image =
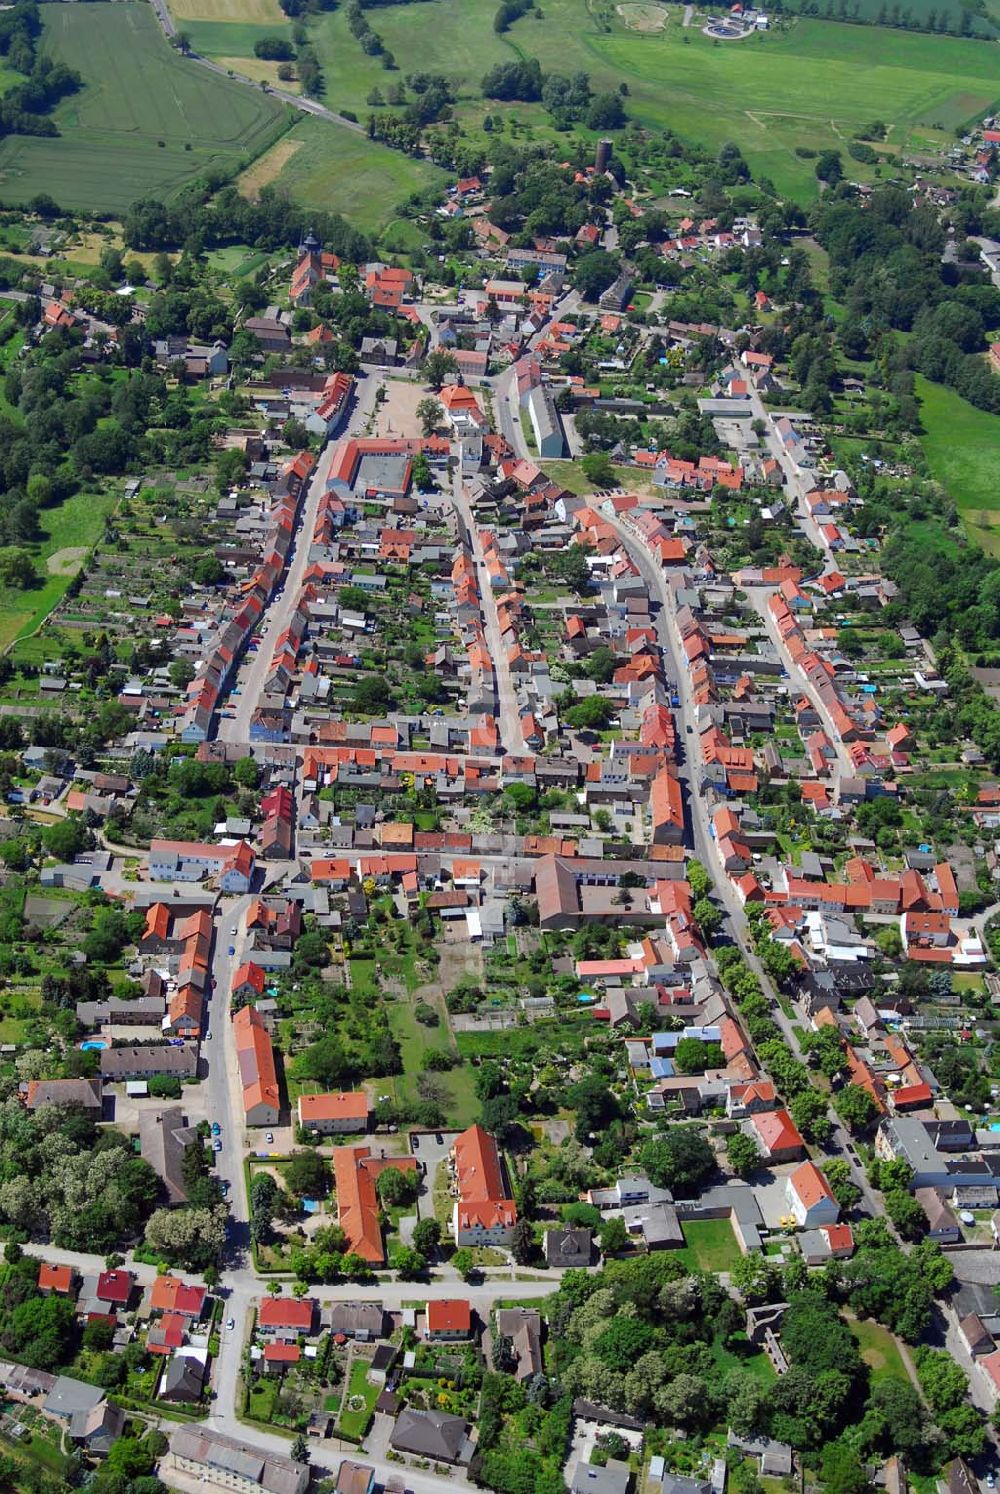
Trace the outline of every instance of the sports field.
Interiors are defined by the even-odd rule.
[[[313,117],[303,119],[241,179],[240,187],[250,195],[262,185],[271,181],[296,201],[340,212],[359,229],[376,233],[397,216],[396,209],[413,192],[435,184],[443,188],[448,179],[447,174],[430,164],[391,149],[345,127]],[[268,172],[272,156],[279,160],[277,172]]]
[[[978,410],[948,388],[917,376],[916,389],[924,432],[922,444],[932,476],[944,486],[956,504],[970,535],[990,554],[1000,555],[1000,417]]]
[[[60,131],[59,138],[6,137],[0,144],[0,198],[17,203],[44,191],[65,207],[119,213],[138,197],[170,198],[209,167],[231,169],[250,164],[288,125],[285,107],[263,93],[218,77],[179,56],[164,40],[149,6],[130,0],[113,4],[99,2],[86,5],[53,5],[44,7],[44,50],[81,72],[85,87],[58,107],[54,117]]]
[[[845,150],[851,135],[878,116],[891,127],[889,140],[897,145],[923,138],[937,126],[948,132],[1000,99],[1000,51],[992,44],[806,19],[738,43],[716,45],[697,28],[670,23],[658,31],[636,32],[609,6],[607,22],[598,23],[579,0],[545,0],[541,19],[529,13],[500,38],[492,30],[495,0],[426,0],[376,9],[371,23],[405,70],[439,70],[444,56],[461,93],[459,113],[464,125],[474,127],[495,104],[482,101],[478,84],[487,68],[518,53],[539,58],[544,70],[589,72],[596,88],[629,84],[628,111],[646,125],[672,128],[686,138],[713,146],[737,140],[754,169],[771,177],[778,189],[808,201],[818,193],[813,160],[797,157],[796,148]],[[343,9],[322,14],[311,28],[325,77],[327,102],[365,115],[367,92],[391,79],[350,34]],[[534,111],[515,103],[506,110],[520,118],[532,118]]]

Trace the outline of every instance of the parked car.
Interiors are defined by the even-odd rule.
[[[270,1145],[274,1143],[274,1138],[273,1133],[267,1131],[265,1138],[266,1143]]]
[[[222,1142],[220,1138],[216,1138],[213,1143],[213,1151],[217,1153],[222,1152]]]
[[[213,1136],[220,1136],[222,1127],[218,1121],[212,1123],[211,1130]]]

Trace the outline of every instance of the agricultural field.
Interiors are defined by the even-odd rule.
[[[435,184],[443,188],[447,174],[425,161],[416,160],[344,127],[318,118],[304,118],[241,177],[240,186],[247,196],[255,195],[265,185],[273,183],[298,202],[340,212],[354,225],[363,231],[378,231],[397,216],[396,209],[412,193]]]
[[[492,30],[493,0],[424,0],[380,8],[373,24],[389,50],[410,70],[438,68],[444,55],[460,92],[459,119],[475,132],[486,108],[478,89],[486,68],[517,53],[537,57],[545,70],[589,72],[596,88],[629,84],[628,112],[646,126],[669,128],[714,147],[736,139],[755,170],[772,178],[779,190],[809,201],[818,192],[812,160],[798,157],[795,149],[845,148],[847,139],[878,115],[890,126],[889,143],[929,145],[1000,98],[1000,55],[981,42],[801,19],[791,20],[785,28],[730,44],[715,43],[695,26],[637,30],[634,11],[652,12],[653,6],[625,6],[625,17],[610,7],[600,21],[583,12],[577,0],[549,0],[540,19],[528,14],[500,38]],[[349,33],[343,10],[322,14],[311,29],[325,78],[327,103],[364,115],[370,88],[385,86],[388,75]],[[523,123],[545,116],[530,106],[513,104],[505,110]],[[433,25],[423,14],[433,9]]]
[[[123,3],[46,7],[44,47],[48,54],[80,71],[85,87],[59,105],[53,116],[61,134],[56,138],[8,136],[0,144],[0,198],[17,203],[45,191],[66,207],[116,213],[142,195],[170,199],[209,167],[229,171],[249,163],[280,135],[288,121],[284,106],[264,94],[217,77],[182,58],[167,45],[148,6],[128,0]]]
[[[924,431],[922,444],[932,476],[946,488],[958,508],[969,534],[990,554],[1000,555],[1000,422],[996,416],[975,408],[950,389],[917,376],[916,385]]]

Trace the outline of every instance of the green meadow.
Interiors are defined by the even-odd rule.
[[[254,159],[288,126],[285,107],[261,92],[217,76],[183,58],[166,43],[149,6],[130,0],[115,4],[99,2],[85,5],[52,5],[44,7],[44,50],[81,72],[84,87],[57,107],[54,118],[61,134],[55,138],[8,136],[0,142],[0,199],[21,203],[44,191],[65,207],[116,213],[142,195],[170,199],[209,167],[233,172]]]
[[[889,144],[928,143],[990,107],[1000,96],[1000,52],[990,43],[805,19],[794,20],[785,29],[726,44],[677,24],[677,7],[661,32],[632,32],[617,18],[597,21],[580,0],[545,0],[541,20],[529,13],[500,38],[493,31],[494,0],[419,0],[415,3],[377,7],[370,20],[403,71],[442,69],[442,57],[460,92],[459,119],[475,133],[485,112],[497,113],[498,105],[481,97],[480,80],[489,66],[518,54],[538,58],[544,70],[589,72],[596,88],[628,85],[628,112],[646,126],[672,128],[683,136],[716,148],[728,140],[737,140],[755,171],[770,176],[779,190],[808,201],[818,192],[813,160],[799,157],[795,150],[846,149],[847,140],[877,116],[890,125]],[[370,88],[384,88],[395,76],[363,52],[340,10],[321,14],[311,32],[323,68],[327,103],[365,116]],[[524,122],[544,118],[536,108],[516,104],[500,107]]]
[[[991,554],[1000,555],[1000,418],[975,408],[950,389],[917,376],[916,385],[923,429],[922,444],[931,474],[952,496],[970,535]]]

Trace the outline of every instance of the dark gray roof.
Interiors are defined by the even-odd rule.
[[[605,1467],[600,1467],[578,1462],[574,1471],[571,1487],[572,1494],[627,1494],[631,1484],[631,1471],[626,1463],[610,1460]]]
[[[433,1411],[415,1411],[406,1406],[398,1417],[389,1442],[395,1449],[427,1457],[439,1458],[449,1461],[458,1461],[467,1439],[467,1426],[463,1418],[445,1413]]]
[[[60,1374],[45,1401],[44,1408],[47,1413],[66,1419],[70,1418],[78,1412],[88,1412],[105,1400],[105,1392],[100,1388]]]

